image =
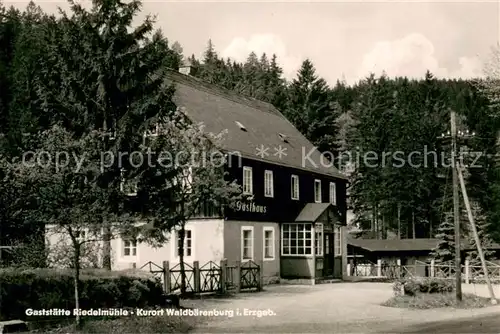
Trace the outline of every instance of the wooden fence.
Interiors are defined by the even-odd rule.
[[[207,293],[224,292],[228,290],[233,290],[236,292],[253,289],[260,291],[263,285],[262,268],[262,263],[258,263],[251,261],[247,261],[243,263],[237,261],[228,266],[227,260],[223,260],[218,264],[212,261],[200,266],[198,260],[190,264],[184,262],[185,282],[186,293]],[[180,263],[176,263],[171,267],[169,261],[163,261],[161,266],[150,261],[144,265],[139,269],[151,272],[154,276],[163,286],[165,293],[173,293],[180,292],[182,277]]]
[[[386,264],[379,260],[376,264],[368,262],[355,265],[347,264],[347,270],[348,276],[369,277],[396,279],[408,277],[430,277],[444,279],[455,279],[456,268],[453,261],[437,263],[433,260],[427,263],[425,262],[417,261],[413,264],[409,265],[401,265],[399,260],[396,264]],[[461,270],[462,280],[466,283],[482,283],[484,280],[484,272],[480,263],[466,260],[464,265],[461,266]],[[487,268],[490,280],[496,283],[500,283],[500,265],[487,260]]]

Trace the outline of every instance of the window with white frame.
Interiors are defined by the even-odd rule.
[[[187,167],[183,169],[181,175],[181,182],[182,188],[186,190],[186,192],[191,192],[192,188],[193,178],[193,171],[192,167]]]
[[[291,178],[291,198],[294,200],[298,200],[299,198],[299,179],[297,175],[292,175]]]
[[[132,196],[138,195],[137,194],[138,188],[138,184],[137,180],[130,180],[126,178],[126,176],[125,169],[121,168],[121,174],[120,191],[127,195]]]
[[[133,257],[137,256],[137,240],[134,238],[123,239],[123,256],[126,257]]]
[[[323,248],[323,225],[318,223],[317,223],[315,227],[315,254],[318,256],[323,256],[324,249]]]
[[[273,172],[269,170],[265,170],[264,180],[265,192],[265,197],[273,197],[274,195],[273,173]]]
[[[245,167],[247,166],[243,167],[243,193],[246,194],[252,194],[253,192],[253,181],[252,168],[250,167]]]
[[[253,227],[242,227],[241,238],[241,250],[242,260],[245,261],[249,260],[253,260],[254,247],[253,236]]]
[[[336,205],[336,184],[334,182],[330,182],[329,188],[329,192],[330,202],[331,204]]]
[[[321,203],[322,196],[321,195],[321,181],[319,180],[315,180],[314,183],[314,190],[315,202],[317,203]]]
[[[341,227],[337,226],[335,229],[334,238],[334,255],[337,256],[341,256],[342,254],[341,232]]]
[[[86,239],[86,231],[84,230],[76,230],[74,234],[75,237],[77,242],[79,243],[83,243]]]
[[[188,257],[192,255],[192,231],[187,229],[185,229],[184,239],[183,248],[183,252],[184,256]],[[176,256],[179,257],[181,253],[181,249],[180,244],[181,246],[181,241],[180,232],[176,230],[176,236],[177,234],[176,241]]]
[[[263,246],[264,260],[274,260],[275,258],[275,236],[274,228],[272,227],[264,227],[263,232]]]
[[[292,223],[290,224],[282,224],[282,234],[281,238],[282,242],[282,255],[312,255],[312,224],[300,224]]]
[[[158,123],[151,123],[148,128],[144,133],[144,137],[155,137],[159,136],[160,128],[160,124]]]

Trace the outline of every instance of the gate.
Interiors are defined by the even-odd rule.
[[[237,270],[237,266],[235,265],[227,265],[226,268],[226,278],[225,276],[226,289],[229,290],[237,289],[238,283],[236,279],[237,275],[238,275]]]
[[[214,262],[210,261],[200,268],[199,273],[200,271],[200,282],[201,280],[200,288],[200,292],[216,292],[221,291],[222,287],[221,282],[222,268]]]
[[[140,270],[148,270],[154,277],[158,282],[159,283],[163,285],[165,270],[164,268],[156,264],[151,261],[149,261],[140,268]]]
[[[173,292],[177,290],[181,291],[181,287],[182,277],[181,273],[180,262],[173,267],[169,270],[170,272],[170,291]],[[195,292],[194,283],[194,271],[193,267],[186,263],[184,263],[184,270],[186,279],[185,280],[185,284],[186,292]]]
[[[240,285],[241,289],[259,288],[260,282],[260,266],[256,263],[250,260],[241,265],[241,274]]]
[[[242,264],[239,263],[239,262],[234,265],[226,265],[225,270],[225,282],[227,290],[237,290],[237,291],[245,289],[255,289],[259,290],[262,284],[260,275],[262,269],[260,265],[250,260]]]
[[[201,293],[220,292],[226,289],[229,290],[255,289],[260,290],[262,286],[261,269],[261,265],[251,261],[246,262],[241,265],[239,261],[234,265],[227,265],[227,261],[223,260],[220,265],[211,261],[200,267],[197,260],[191,265],[184,262],[186,292],[195,293]],[[164,285],[164,290],[168,293],[181,291],[182,276],[179,262],[170,269],[168,261],[164,261],[163,267],[149,261],[139,269],[144,270],[148,270],[160,284]]]

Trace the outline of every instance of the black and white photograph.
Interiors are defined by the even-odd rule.
[[[500,333],[500,293],[500,1],[375,1],[155,0],[0,0],[0,333]]]

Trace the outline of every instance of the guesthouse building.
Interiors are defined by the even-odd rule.
[[[170,71],[168,77],[175,85],[175,104],[183,109],[193,122],[203,123],[207,132],[217,133],[227,131],[220,150],[230,154],[226,168],[229,176],[240,184],[244,193],[253,196],[251,201],[236,203],[235,209],[219,211],[207,207],[187,223],[184,248],[184,258],[187,263],[198,261],[201,266],[210,261],[217,262],[226,259],[228,263],[252,261],[262,263],[262,275],[266,281],[275,278],[297,278],[314,280],[323,277],[341,278],[346,276],[347,255],[345,226],[346,222],[346,177],[340,172],[275,108],[270,104],[233,93],[203,82],[191,76],[189,67],[184,67],[180,72]],[[112,261],[114,269],[140,268],[150,261],[159,265],[164,261],[169,261],[171,267],[179,262],[178,235],[172,235],[164,246],[155,248],[147,244],[120,238],[112,240]]]

